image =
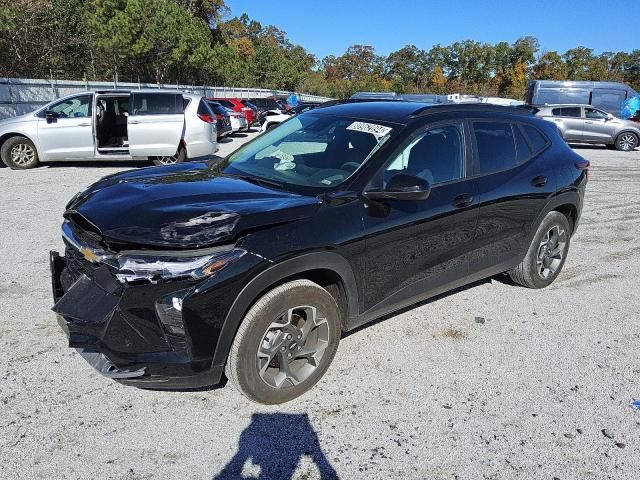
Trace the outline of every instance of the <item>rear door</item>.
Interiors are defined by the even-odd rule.
[[[170,156],[175,154],[183,137],[184,127],[184,101],[181,93],[147,92],[132,92],[130,100],[130,112],[127,120],[130,156],[138,157]]]
[[[551,109],[552,114],[551,121],[555,123],[561,132],[563,137],[567,142],[574,141],[579,141],[583,139],[584,121],[581,107],[577,106],[571,106],[569,107],[555,107]]]
[[[471,274],[491,275],[511,268],[520,261],[527,248],[532,226],[556,188],[554,166],[549,165],[544,152],[550,142],[537,128],[529,124],[504,120],[483,120],[472,121],[475,144],[475,161],[474,170],[478,180],[479,202],[479,214],[475,255],[470,264]]]

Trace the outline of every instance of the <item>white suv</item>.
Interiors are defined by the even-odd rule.
[[[76,94],[58,99],[31,113],[0,121],[0,157],[3,163],[14,169],[34,168],[41,161],[88,160],[150,160],[159,165],[173,164],[187,160],[204,159],[211,157],[218,150],[215,116],[200,95],[172,91],[152,90],[107,90]]]

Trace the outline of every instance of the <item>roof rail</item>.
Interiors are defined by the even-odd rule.
[[[489,112],[514,114],[530,116],[536,113],[537,109],[528,105],[512,106],[503,106],[484,103],[461,103],[459,104],[445,104],[423,107],[409,116],[412,118],[417,118],[423,116],[444,112],[459,111],[468,111]]]

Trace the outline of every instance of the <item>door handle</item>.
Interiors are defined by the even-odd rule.
[[[463,208],[468,206],[472,204],[473,200],[473,196],[466,194],[462,194],[457,196],[453,199],[452,204],[455,208]]]
[[[83,127],[87,126],[91,126],[91,123],[81,123],[77,125]]]
[[[548,178],[546,176],[542,175],[538,175],[531,180],[531,185],[535,187],[540,187],[544,186],[548,182]]]
[[[587,120],[584,122],[587,124],[592,124],[595,122]]]
[[[128,121],[128,124],[132,125],[139,124],[139,121]]]

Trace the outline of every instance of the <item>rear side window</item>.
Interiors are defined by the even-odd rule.
[[[523,134],[517,126],[518,125],[513,125],[513,129],[514,137],[516,145],[517,161],[522,162],[532,154],[531,150]]]
[[[181,94],[165,93],[133,93],[133,102],[132,115],[157,115],[180,114],[184,113],[184,100]]]
[[[476,139],[480,172],[484,174],[504,170],[512,167],[517,164],[517,160],[514,139],[511,124],[507,122],[474,122],[473,127]]]
[[[561,107],[552,109],[552,114],[555,116],[572,117],[581,118],[581,107]]]
[[[535,152],[537,152],[545,148],[549,141],[538,129],[530,125],[523,124],[521,125],[531,144]]]

